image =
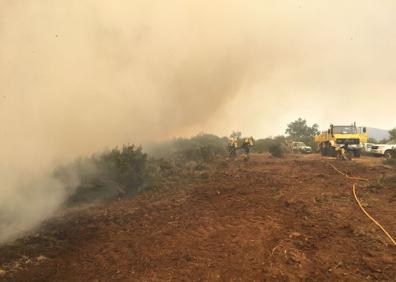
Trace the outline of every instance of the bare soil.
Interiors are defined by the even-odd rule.
[[[37,233],[0,248],[0,280],[11,281],[299,281],[360,281],[365,280],[394,281],[396,274],[396,249],[378,227],[373,224],[360,210],[352,196],[352,182],[336,172],[329,166],[329,162],[348,174],[369,178],[371,182],[366,188],[363,182],[358,188],[358,195],[366,208],[396,238],[396,179],[391,177],[396,173],[394,169],[382,165],[379,159],[365,157],[351,162],[344,162],[315,155],[297,155],[279,159],[264,155],[253,155],[249,162],[220,160],[213,163],[199,181],[177,182],[165,189],[145,193],[130,199],[124,199],[64,216],[47,222]]]

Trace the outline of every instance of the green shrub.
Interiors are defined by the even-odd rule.
[[[286,138],[283,136],[278,136],[274,138],[270,138],[260,139],[256,141],[253,148],[253,152],[260,153],[268,152],[275,157],[283,157],[287,150],[286,149]]]
[[[227,142],[224,140],[214,135],[208,134],[201,134],[189,139],[178,139],[174,141],[174,154],[181,159],[199,161],[209,161],[214,157],[218,155],[226,155],[226,150]]]
[[[61,181],[68,187],[69,197],[68,204],[87,203],[113,198],[122,195],[133,195],[153,186],[167,177],[182,176],[193,167],[193,171],[205,171],[204,163],[211,160],[217,156],[225,156],[227,152],[227,138],[222,138],[209,134],[200,134],[191,138],[181,138],[151,146],[151,158],[148,158],[148,154],[144,153],[142,148],[132,145],[128,145],[103,152],[87,158],[80,158],[66,165],[58,167],[54,172],[54,176]]]
[[[151,145],[149,151],[151,156],[158,158],[162,158],[174,160],[178,162],[190,161],[205,162],[209,161],[217,156],[225,156],[227,153],[227,145],[228,141],[227,138],[221,138],[215,135],[209,134],[200,134],[191,138],[180,138],[159,144]]]
[[[253,152],[258,153],[262,153],[269,152],[270,147],[273,145],[274,141],[274,139],[272,138],[266,138],[264,139],[260,139],[256,140],[252,149]]]
[[[116,148],[88,158],[80,158],[69,164],[57,168],[54,172],[54,176],[69,187],[69,204],[93,202],[99,200],[116,197],[122,195],[130,195],[138,193],[154,179],[153,171],[148,169],[147,154],[143,153],[142,148],[131,145],[127,145],[120,149]]]
[[[286,151],[285,145],[283,143],[278,140],[273,140],[272,144],[270,144],[269,148],[269,152],[272,156],[280,158],[283,157]]]

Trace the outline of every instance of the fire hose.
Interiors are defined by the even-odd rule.
[[[361,203],[358,198],[357,195],[356,191],[357,187],[357,183],[354,183],[352,189],[354,197],[358,205],[365,215],[379,227],[390,240],[394,246],[396,246],[396,242],[395,240],[383,226],[366,211]],[[330,163],[328,163],[334,170],[344,176],[348,179],[354,180],[361,181],[369,182],[369,179],[358,177],[356,177],[350,176],[336,168],[335,166]]]

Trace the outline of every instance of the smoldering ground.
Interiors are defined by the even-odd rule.
[[[293,115],[304,109],[310,109],[305,116],[320,118],[317,122],[342,116],[334,112],[339,102],[333,98],[335,92],[355,107],[342,117],[356,121],[358,114],[365,123],[371,115],[360,115],[371,104],[360,97],[375,90],[377,98],[383,98],[382,110],[390,109],[394,86],[394,54],[390,38],[394,38],[392,2],[364,1],[248,1],[234,0],[202,1],[161,1],[47,0],[39,1],[0,1],[0,176],[1,241],[31,227],[52,214],[70,192],[47,174],[57,163],[119,144],[130,142],[137,143],[204,130],[225,134],[236,128],[244,128],[246,133],[272,134]],[[381,117],[375,117],[375,122],[382,122]],[[321,101],[322,106],[318,107],[315,101]]]

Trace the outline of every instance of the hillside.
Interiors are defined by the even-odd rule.
[[[377,140],[378,141],[385,140],[383,139],[388,139],[390,136],[388,130],[381,129],[370,127],[368,127],[367,130],[370,138],[373,138]]]
[[[348,277],[348,281],[376,280],[389,281],[396,277],[396,248],[390,246],[387,238],[359,209],[352,195],[350,183],[327,164],[331,162],[344,171],[372,179],[392,173],[390,169],[379,165],[379,160],[365,158],[352,162],[339,162],[314,155],[308,156],[290,156],[285,159],[277,159],[264,155],[254,155],[249,163],[216,161],[204,173],[201,180],[185,184],[175,182],[160,191],[147,192],[131,199],[126,199],[95,207],[47,223],[37,234],[8,246],[0,248],[0,268],[5,281],[204,281],[237,281],[288,280],[341,281]],[[358,194],[370,212],[386,226],[391,234],[396,235],[395,216],[396,187],[394,182],[373,181],[369,188],[359,188]]]

